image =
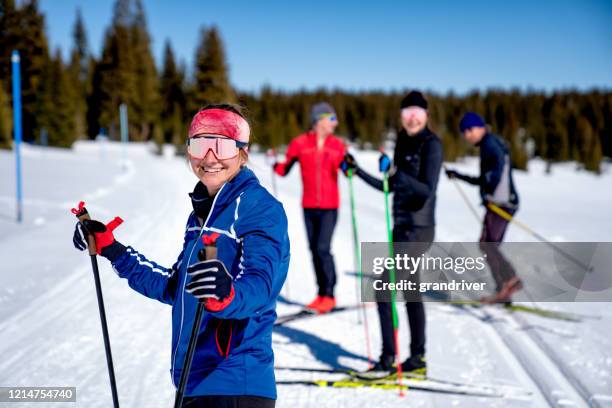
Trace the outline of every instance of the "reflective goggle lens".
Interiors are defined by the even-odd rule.
[[[319,120],[324,118],[328,118],[331,121],[337,121],[337,117],[335,114],[329,113],[325,113],[327,114],[322,114],[318,116]]]
[[[229,159],[235,157],[238,153],[240,148],[245,146],[247,144],[238,142],[232,139],[220,137],[196,136],[187,140],[188,152],[193,158],[202,159],[205,157],[209,150],[212,150],[214,155],[220,160]]]
[[[408,107],[401,110],[401,115],[405,120],[409,120],[413,118],[417,118],[421,120],[425,120],[427,115],[427,111],[424,109],[420,107]]]

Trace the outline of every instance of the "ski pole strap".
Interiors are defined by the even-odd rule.
[[[80,201],[77,208],[72,208],[71,212],[75,215],[83,227],[82,222],[85,220],[90,220],[91,218],[87,210],[83,201]],[[86,228],[82,228],[86,236],[88,244],[88,249],[89,255],[93,256],[97,255],[97,251],[95,238]]]

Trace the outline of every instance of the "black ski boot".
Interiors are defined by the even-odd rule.
[[[426,360],[424,355],[415,355],[410,357],[402,363],[402,372],[408,375],[413,375],[426,377],[427,373],[427,367]]]
[[[381,355],[379,360],[373,367],[368,370],[368,372],[389,372],[393,370],[394,366],[395,356],[391,355]]]

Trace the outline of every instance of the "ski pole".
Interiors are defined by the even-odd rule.
[[[370,346],[369,331],[367,316],[367,312],[363,303],[363,302],[360,303],[360,289],[363,284],[363,274],[361,262],[360,243],[358,233],[355,204],[353,182],[353,169],[348,169],[347,173],[349,186],[350,203],[351,211],[354,244],[355,266],[358,272],[358,280],[356,280],[356,293],[357,301],[360,305],[360,310],[363,315],[363,317],[366,345],[366,350],[368,358],[368,364],[371,365],[372,359]],[[358,312],[358,318],[360,317],[359,310]],[[362,323],[360,319],[358,323]]]
[[[266,153],[266,157],[268,160],[268,165],[273,165],[276,160],[276,154],[274,148],[270,148]],[[272,182],[273,194],[275,198],[279,198],[278,197],[276,182],[276,175],[274,171],[274,168],[272,168],[271,177]]]
[[[90,256],[93,272],[95,284],[99,312],[102,329],[108,370],[114,408],[119,408],[119,402],[112,357],[110,341],[107,324],[105,310],[97,260],[97,253],[95,237],[84,228],[82,221],[91,219],[89,214],[85,207],[85,203],[81,201],[78,206],[78,209],[73,208],[71,211],[78,219],[85,233],[88,244],[88,251]]]
[[[518,221],[511,215],[507,212],[498,206],[492,203],[488,203],[487,206],[493,212],[510,222],[520,227],[533,236],[537,239],[551,247],[566,258],[582,268],[587,271],[592,271],[593,267],[582,262],[561,248],[555,245],[544,237],[533,230],[526,225]]]
[[[396,298],[395,291],[391,290],[391,304],[394,341],[396,352],[396,360],[398,383],[400,387],[399,392],[399,396],[404,396],[404,391],[402,387],[402,370],[401,366],[399,342],[398,329],[398,315],[395,304]],[[392,228],[391,227],[391,218],[389,208],[389,193],[388,170],[383,172],[383,187],[385,203],[386,224],[389,246],[389,255],[393,260],[395,257],[394,252]],[[395,269],[393,266],[390,270],[390,283],[395,284]]]
[[[358,229],[356,221],[353,182],[353,169],[348,169],[346,174],[348,179],[349,189],[349,198],[351,215],[353,239],[354,261],[354,268],[358,275],[358,279],[355,282],[356,305],[360,303],[360,285],[362,282],[362,275],[359,244]],[[359,310],[358,313],[358,324],[361,324],[361,318]],[[369,358],[369,351],[368,356]]]
[[[188,380],[189,375],[201,326],[205,306],[204,302],[198,302],[196,312],[185,359],[178,388],[176,394],[174,408],[182,408],[184,393]],[[216,238],[219,236],[214,234],[210,236],[203,236],[204,248],[198,252],[198,259],[201,261],[215,259],[217,258]]]
[[[455,177],[451,178],[451,179],[457,190],[468,207],[476,219],[479,224],[481,220],[477,212],[477,211],[459,184]],[[444,164],[444,170],[446,171],[448,170],[446,166]]]

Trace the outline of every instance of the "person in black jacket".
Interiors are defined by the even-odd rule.
[[[419,256],[428,250],[434,240],[435,230],[435,217],[436,191],[443,158],[443,154],[441,141],[427,126],[428,115],[427,111],[428,103],[420,92],[414,91],[402,99],[401,106],[401,116],[402,128],[397,136],[392,169],[390,159],[384,153],[379,161],[382,171],[389,171],[389,191],[394,193],[392,209],[394,222],[393,231],[393,242],[411,242],[409,253]],[[405,300],[411,335],[410,356],[402,365],[402,371],[426,374],[425,349],[425,328],[426,322],[424,306],[419,296]],[[391,303],[377,301],[383,343],[382,352],[379,360],[372,369],[378,371],[388,371],[392,369],[396,351],[394,342]],[[367,173],[357,165],[353,156],[348,153],[345,157],[344,169],[353,168],[357,176],[376,189],[383,191],[383,182]],[[418,281],[418,271],[413,277]]]
[[[487,256],[487,261],[496,282],[496,294],[481,300],[488,303],[503,302],[509,301],[512,294],[520,289],[522,285],[511,264],[507,261],[498,248],[503,238],[509,222],[490,209],[489,202],[499,207],[510,215],[514,215],[518,209],[519,199],[512,177],[512,168],[509,150],[503,139],[487,131],[486,124],[481,116],[472,112],[467,112],[460,121],[460,131],[468,142],[480,148],[480,176],[474,177],[462,174],[454,170],[447,169],[446,173],[449,178],[455,178],[479,186],[482,203],[486,208],[480,240],[480,247]]]

